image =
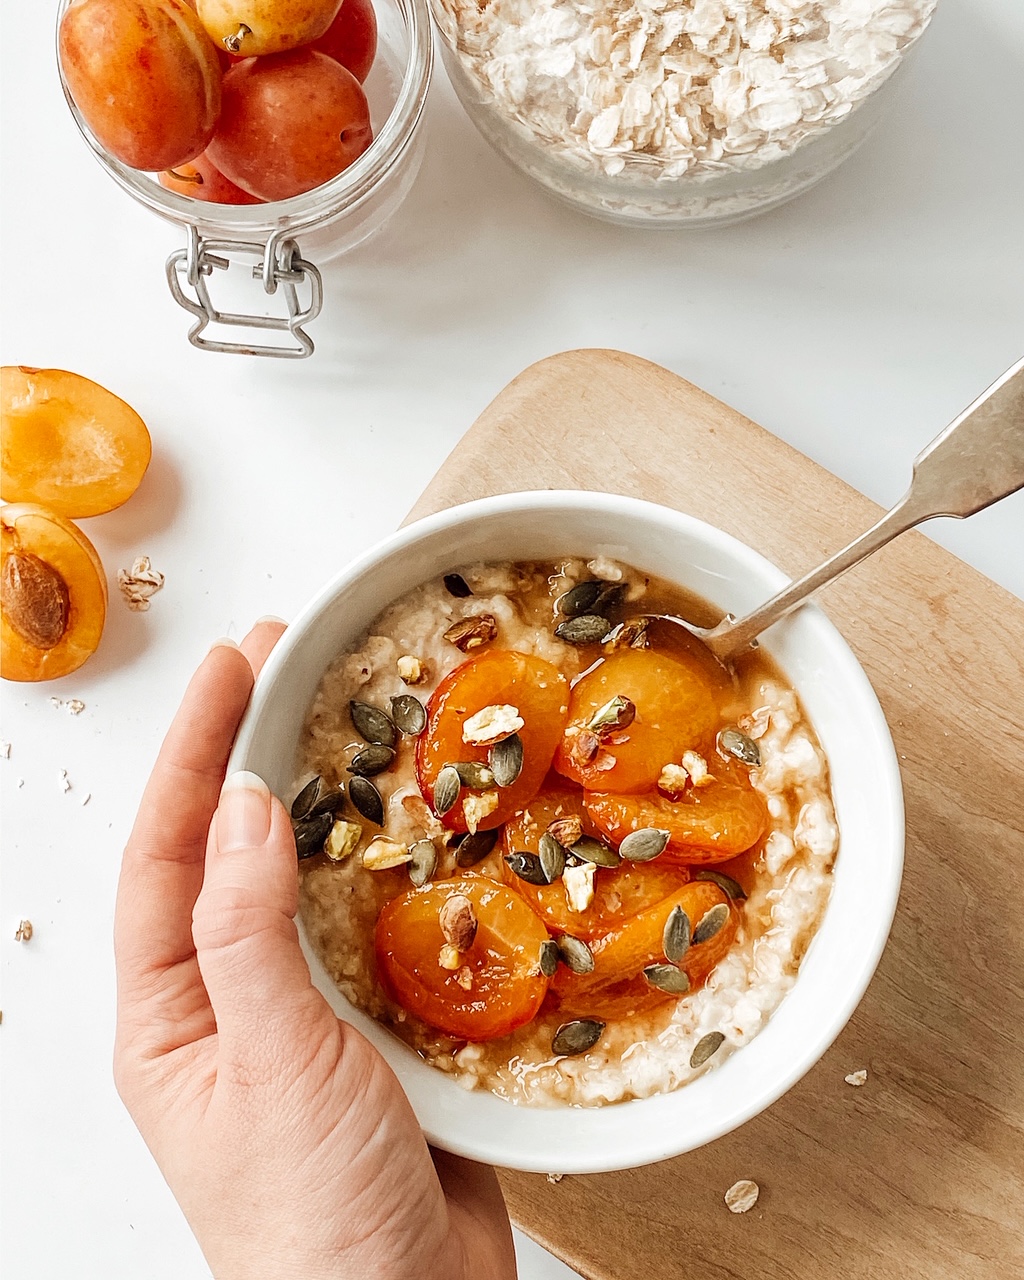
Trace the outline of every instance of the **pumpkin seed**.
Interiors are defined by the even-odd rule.
[[[587,724],[586,728],[603,736],[629,726],[635,718],[636,708],[632,701],[622,695],[616,695],[597,711]]]
[[[347,769],[348,773],[356,774],[366,777],[374,776],[388,769],[395,758],[395,751],[390,747],[374,743],[358,752]]]
[[[686,995],[690,988],[690,982],[686,972],[671,964],[654,963],[645,967],[643,973],[648,983],[658,989],[673,995]]]
[[[344,788],[339,787],[329,790],[323,794],[309,810],[305,817],[311,818],[326,814],[334,815],[344,806]]]
[[[500,787],[509,787],[519,778],[523,765],[523,743],[517,732],[490,747],[488,758],[495,782]]]
[[[410,848],[409,877],[414,886],[420,887],[430,880],[436,868],[437,860],[436,848],[431,840],[423,839],[414,843]]]
[[[557,599],[555,609],[566,618],[573,618],[583,614],[591,613],[602,594],[606,584],[599,580],[587,580],[577,584]]]
[[[516,876],[526,882],[534,885],[543,886],[551,883],[537,855],[527,851],[519,851],[504,855],[504,860]]]
[[[747,735],[734,728],[725,728],[718,734],[717,743],[719,750],[724,754],[730,755],[750,766],[760,766],[762,759],[759,745]]]
[[[659,856],[666,848],[670,834],[668,830],[655,828],[642,828],[631,833],[621,841],[618,852],[621,858],[633,862],[647,862]]]
[[[604,617],[594,614],[583,614],[566,620],[557,625],[554,633],[556,637],[572,645],[581,646],[601,642],[607,635],[611,626]]]
[[[706,1034],[697,1044],[691,1056],[690,1063],[691,1070],[701,1066],[715,1054],[725,1040],[724,1034],[718,1031]]]
[[[557,968],[559,957],[559,953],[556,941],[548,939],[541,944],[539,955],[539,968],[542,975],[549,978],[553,976]]]
[[[546,832],[540,837],[538,845],[538,860],[544,875],[546,883],[552,883],[562,875],[566,864],[565,849],[550,833]]]
[[[709,940],[717,934],[725,923],[729,916],[729,906],[725,903],[719,903],[707,910],[693,930],[692,937],[692,944],[698,945]]]
[[[442,817],[454,806],[458,799],[461,789],[461,780],[458,772],[452,765],[446,765],[440,770],[434,783],[433,794],[434,811],[438,817]]]
[[[402,733],[412,737],[419,736],[426,727],[427,719],[425,708],[418,698],[410,694],[406,694],[391,698],[391,706],[392,718],[395,724]]]
[[[322,777],[316,776],[303,786],[292,802],[290,813],[291,818],[296,821],[306,817],[313,805],[319,797],[322,785]]]
[[[734,879],[722,873],[709,869],[700,869],[694,873],[694,880],[708,881],[717,884],[727,895],[731,900],[745,900],[747,895],[742,886]]]
[[[497,841],[499,829],[481,831],[468,835],[459,843],[456,853],[456,863],[461,868],[466,868],[475,865],[491,852]]]
[[[677,905],[668,916],[663,933],[663,951],[666,958],[673,966],[678,964],[690,946],[691,936],[691,921],[681,906]]]
[[[456,772],[462,785],[473,790],[486,790],[495,786],[495,778],[493,772],[485,765],[476,761],[458,761],[450,765]]]
[[[613,611],[621,606],[629,589],[629,582],[618,582],[614,583],[604,582],[602,586],[602,590],[592,609],[594,613],[607,613]]]
[[[612,868],[619,866],[621,862],[619,855],[607,845],[602,842],[590,837],[584,836],[573,844],[569,852],[581,859],[603,867]]]
[[[314,856],[321,852],[334,824],[332,814],[323,814],[314,818],[301,821],[294,826],[294,834],[298,859],[303,859]]]
[[[446,589],[450,595],[456,598],[466,598],[474,594],[472,590],[462,576],[457,573],[451,573],[444,576],[443,581]]]
[[[552,1048],[553,1053],[563,1056],[572,1056],[586,1052],[595,1046],[604,1030],[605,1022],[594,1019],[578,1019],[560,1026],[553,1037]]]
[[[556,941],[560,956],[571,972],[580,975],[592,972],[595,966],[594,956],[589,947],[584,941],[567,934],[563,934]]]
[[[366,703],[353,700],[349,704],[352,721],[357,731],[368,743],[394,747],[397,741],[398,735],[395,724],[387,714],[378,708]]]
[[[364,818],[378,826],[384,826],[384,809],[382,797],[376,787],[369,779],[356,775],[349,783],[349,797],[353,805]]]

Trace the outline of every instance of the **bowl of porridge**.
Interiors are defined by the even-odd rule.
[[[737,540],[689,516],[635,499],[577,491],[510,494],[453,508],[400,531],[341,571],[290,626],[259,679],[231,763],[259,773],[291,810],[296,835],[302,939],[314,982],[339,1014],[375,1043],[399,1078],[431,1143],[480,1161],[546,1173],[596,1172],[654,1162],[703,1145],[756,1115],[795,1083],[834,1041],[865,991],[885,944],[898,896],[903,856],[902,792],[892,742],[869,682],[839,634],[813,605],[792,614],[728,671],[661,615],[679,615],[701,625],[749,610],[785,583],[784,574]]]
[[[899,71],[931,20],[936,0],[733,0],[682,0],[675,4],[642,0],[489,0],[430,0],[446,69],[460,100],[477,128],[498,153],[547,191],[586,214],[621,224],[665,228],[725,225],[778,206],[812,187],[856,150],[892,105]]]

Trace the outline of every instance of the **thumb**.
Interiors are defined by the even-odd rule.
[[[245,1068],[244,1079],[263,1080],[281,1066],[283,1048],[294,1051],[297,1025],[309,1030],[311,1005],[318,1005],[333,1025],[333,1014],[312,985],[294,921],[298,899],[294,836],[285,810],[260,777],[245,771],[229,775],[223,786],[208,840],[203,885],[194,909],[192,930],[200,971],[214,1011],[222,1054]]]

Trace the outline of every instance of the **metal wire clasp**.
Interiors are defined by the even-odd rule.
[[[168,282],[172,295],[179,305],[197,318],[187,335],[191,344],[204,350],[282,358],[306,358],[314,352],[314,344],[302,327],[319,314],[322,304],[322,279],[317,267],[298,256],[298,245],[280,232],[272,234],[266,243],[203,240],[195,226],[189,226],[187,246],[169,255],[166,266]],[[230,253],[238,253],[261,260],[252,269],[252,277],[263,282],[265,293],[272,296],[280,289],[289,313],[283,316],[256,315],[217,310],[211,301],[207,281],[215,269],[226,271],[231,262]],[[246,328],[287,332],[298,345],[266,345],[212,340],[201,335],[210,323]],[[308,305],[300,307],[298,285],[309,285]],[[185,292],[185,284],[194,292],[194,298]]]

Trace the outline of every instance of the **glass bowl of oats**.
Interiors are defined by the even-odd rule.
[[[552,194],[587,214],[620,224],[669,227],[719,225],[743,219],[786,202],[814,185],[859,147],[892,102],[896,73],[930,22],[936,0],[699,0],[551,0],[539,5],[530,0],[430,0],[446,68],[457,94],[478,129],[501,155]]]
[[[883,716],[863,671],[824,614],[808,605],[765,634],[761,648],[729,674],[641,621],[670,607],[704,623],[723,610],[742,614],[785,583],[780,571],[724,533],[675,511],[610,494],[546,492],[505,495],[452,509],[403,529],[341,572],[290,626],[263,671],[240,731],[230,767],[256,770],[291,809],[296,833],[300,932],[314,982],[338,1014],[377,1046],[399,1078],[431,1143],[480,1161],[540,1172],[591,1173],[664,1159],[716,1139],[759,1112],[797,1081],[835,1039],[863,994],[888,936],[902,872],[903,820],[899,771]]]

